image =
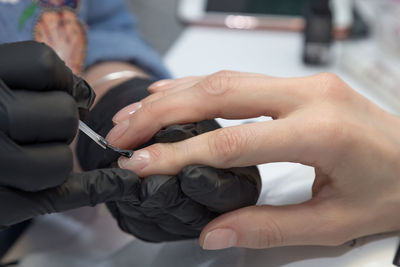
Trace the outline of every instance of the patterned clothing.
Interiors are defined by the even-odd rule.
[[[18,0],[0,0],[0,43],[13,42],[33,39],[39,41],[44,42],[51,46],[76,74],[97,62],[114,60],[131,62],[143,69],[156,78],[165,78],[169,76],[159,56],[141,37],[137,29],[136,21],[127,10],[123,0]]]

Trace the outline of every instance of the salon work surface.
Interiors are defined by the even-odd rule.
[[[393,266],[392,262],[399,243],[398,233],[394,233],[365,237],[338,247],[327,247],[307,246],[287,247],[258,250],[235,248],[218,251],[203,251],[196,240],[156,244],[146,243],[120,233],[109,217],[100,210],[91,218],[79,223],[69,215],[54,215],[42,217],[23,238],[9,256],[11,258],[32,253],[21,262],[20,266],[36,267],[93,266],[107,267],[138,266],[199,266],[203,267],[242,266],[328,267],[334,266],[361,267],[359,266],[378,267]],[[388,110],[394,112],[382,102],[377,99],[343,71],[336,62],[329,67],[313,68],[305,67],[301,62],[302,36],[298,33],[290,33],[255,31],[240,31],[224,29],[191,27],[184,32],[166,55],[165,62],[176,78],[188,75],[204,75],[224,69],[262,73],[277,76],[302,76],[324,71],[335,72],[362,94]],[[313,169],[299,164],[283,163],[259,165],[263,180],[263,189],[258,204],[271,204],[278,205],[301,202],[310,198],[314,173]],[[249,122],[249,120],[241,121],[218,120],[222,125],[226,126]],[[54,228],[54,223],[62,221],[63,223]],[[52,229],[57,237],[51,236]],[[51,246],[57,243],[64,246]],[[255,120],[263,120],[269,118],[258,118]],[[88,215],[85,208],[82,213]]]

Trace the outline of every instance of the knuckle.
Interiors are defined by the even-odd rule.
[[[163,159],[163,150],[164,146],[161,144],[154,144],[145,149],[149,152],[150,156],[152,162],[157,162]]]
[[[209,141],[209,148],[212,154],[217,158],[221,159],[222,163],[227,164],[231,163],[233,161],[238,158],[243,150],[247,143],[247,139],[243,136],[239,132],[229,128],[219,129],[212,132]]]
[[[71,114],[71,116],[75,116],[76,119],[77,117],[77,108],[78,110],[77,104],[73,97],[67,93],[63,92],[53,92],[59,94],[60,98],[59,96],[60,103],[59,107],[63,109],[65,113]]]
[[[42,72],[47,74],[48,75],[53,75],[55,71],[55,67],[59,64],[60,60],[55,51],[50,48],[50,47],[46,45],[42,45],[38,50],[38,56],[39,58],[38,63],[38,67],[40,68]]]
[[[271,217],[264,225],[262,228],[258,229],[257,234],[258,237],[257,242],[255,245],[260,248],[267,248],[279,246],[285,244],[285,237],[282,230],[281,229],[276,221],[274,221]]]
[[[342,96],[344,92],[343,87],[343,82],[341,78],[335,74],[334,73],[324,72],[325,73],[321,73],[317,74],[318,82],[318,89],[320,94],[324,97],[329,99],[334,98],[336,98]]]
[[[340,77],[333,73],[328,72],[325,72],[317,74],[318,80],[319,78],[320,85],[322,85],[322,87],[329,87],[327,88],[334,87],[338,84],[342,82],[341,81]]]
[[[32,52],[34,52],[36,56],[41,57],[47,58],[53,55],[51,54],[55,52],[45,43],[41,43],[34,41],[27,41],[29,44]]]
[[[152,94],[141,100],[142,104],[146,104],[156,101],[165,97],[166,95],[167,97],[167,92],[163,91],[160,91],[156,92]]]
[[[151,101],[145,102],[142,101],[142,106],[140,110],[142,112],[147,116],[148,116],[152,117],[155,113],[156,107],[155,101]]]
[[[174,145],[176,143],[165,143],[161,144],[157,143],[150,146],[146,149],[149,153],[150,161],[152,165],[154,164],[155,169],[161,168],[161,174],[175,175],[181,170],[182,166],[182,157],[179,153],[181,152],[178,147]]]
[[[199,84],[200,88],[207,94],[212,95],[221,95],[233,88],[234,84],[233,78],[232,77],[234,76],[234,72],[230,71],[226,71],[224,70],[211,75],[202,80]]]
[[[77,123],[78,117],[78,110],[77,105],[73,97],[66,93],[62,92],[54,92],[59,94],[60,95],[59,99],[59,103],[60,113],[63,114],[63,124],[70,128],[70,129],[74,129]]]

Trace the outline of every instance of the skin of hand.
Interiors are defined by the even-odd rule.
[[[296,205],[276,206],[263,205],[247,207],[222,215],[211,222],[204,228],[200,237],[200,244],[205,249],[218,249],[233,247],[263,248],[292,245],[338,245],[355,238],[376,233],[400,230],[400,119],[375,105],[351,89],[347,84],[334,74],[325,73],[299,78],[278,78],[257,74],[223,71],[209,76],[160,81],[150,86],[151,96],[122,110],[114,117],[116,125],[107,138],[116,146],[125,148],[134,147],[146,141],[156,132],[167,125],[192,122],[219,117],[230,119],[239,119],[261,116],[271,116],[274,120],[225,128],[206,133],[177,143],[155,144],[137,151],[131,159],[119,159],[120,166],[133,171],[142,176],[154,174],[175,174],[185,166],[193,164],[201,164],[221,168],[234,167],[273,162],[295,162],[315,167],[315,179],[312,189],[312,200]]]
[[[93,85],[97,81],[108,74],[115,72],[124,71],[131,71],[137,74],[136,76],[119,78],[119,79],[107,81],[93,88],[95,92],[97,97],[95,101],[95,105],[102,96],[106,93],[112,88],[126,81],[135,77],[148,77],[148,75],[138,67],[134,65],[125,62],[115,61],[108,61],[106,62],[102,62],[95,65],[90,68],[85,72],[83,76],[86,81],[91,85]]]

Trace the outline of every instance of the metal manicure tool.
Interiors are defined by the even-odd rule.
[[[104,149],[109,149],[125,157],[130,158],[131,158],[134,152],[131,150],[126,150],[117,148],[110,145],[106,139],[98,134],[90,128],[90,127],[80,120],[79,121],[79,129],[95,142],[101,147]]]

